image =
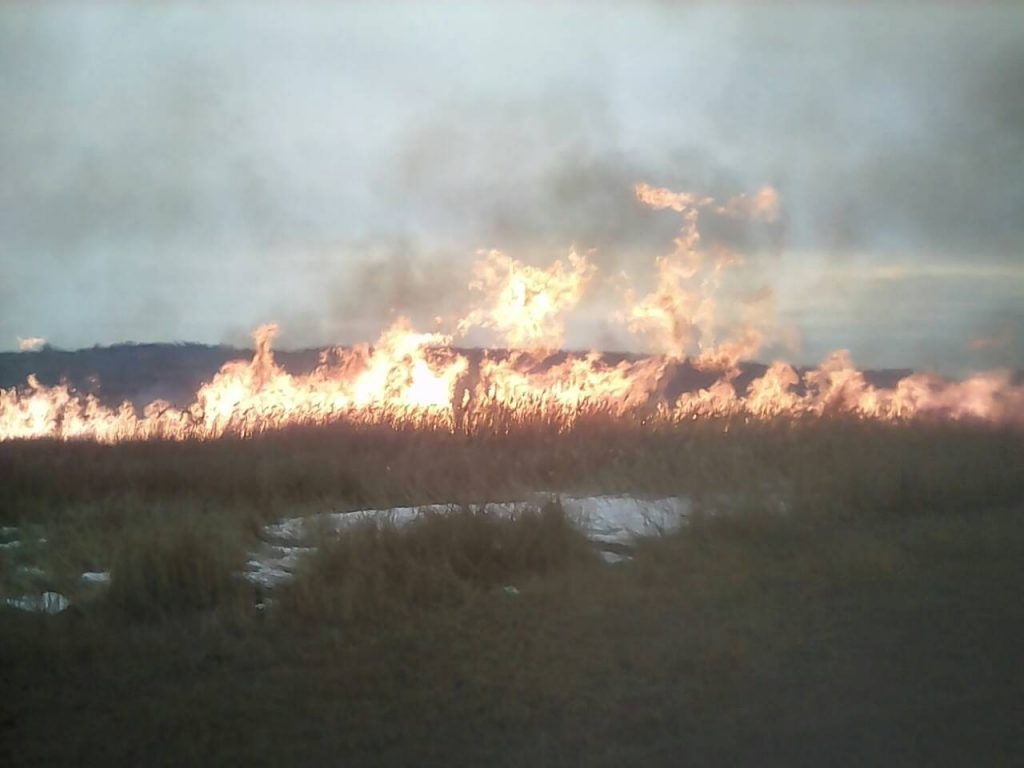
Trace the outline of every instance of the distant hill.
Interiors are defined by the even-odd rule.
[[[0,353],[0,389],[23,385],[30,374],[34,374],[42,384],[51,385],[66,381],[78,391],[97,395],[104,403],[117,404],[126,401],[141,405],[160,398],[181,405],[191,402],[193,394],[228,361],[251,358],[254,350],[188,343],[182,344],[133,344],[129,343],[69,351],[47,348],[38,351]],[[289,371],[295,373],[312,370],[319,359],[320,349],[275,352],[275,358]]]
[[[177,405],[188,405],[201,385],[210,380],[227,361],[252,358],[253,349],[185,343],[181,344],[123,344],[70,351],[48,348],[32,352],[0,352],[0,388],[9,388],[23,385],[30,374],[34,374],[42,384],[51,385],[66,381],[80,392],[95,394],[105,403],[112,405],[127,401],[140,406],[157,399],[165,399]],[[665,386],[665,395],[673,399],[683,392],[694,391],[712,384],[717,378],[716,373],[697,370],[687,362],[674,367]],[[322,350],[318,348],[297,350],[274,350],[275,360],[292,374],[308,373],[318,364]],[[864,372],[867,379],[876,386],[891,386],[911,370],[876,370]],[[758,363],[745,363],[735,385],[742,392],[752,380],[764,374],[768,366]],[[605,357],[610,363],[638,359],[642,356],[623,353],[609,353]],[[458,350],[476,363],[483,357],[483,349]],[[560,352],[551,356],[547,361],[554,365],[570,353]]]

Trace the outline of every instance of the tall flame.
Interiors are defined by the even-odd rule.
[[[459,331],[464,332],[475,326],[491,328],[500,334],[506,346],[513,349],[554,350],[562,344],[564,329],[564,315],[579,303],[586,285],[595,269],[584,256],[571,252],[568,257],[568,268],[560,259],[546,270],[521,263],[496,250],[492,250],[474,265],[470,288],[484,294],[484,304],[470,312],[459,324]]]
[[[744,262],[738,254],[702,247],[699,229],[700,212],[766,222],[778,218],[779,195],[770,187],[725,201],[640,184],[634,189],[638,200],[649,207],[679,213],[682,223],[672,251],[656,260],[656,288],[640,298],[627,291],[625,312],[618,315],[629,330],[648,340],[656,355],[613,363],[599,353],[561,355],[567,314],[577,307],[597,269],[585,256],[572,253],[545,269],[524,264],[499,251],[486,252],[474,267],[470,284],[480,302],[454,326],[459,335],[478,327],[496,332],[506,350],[475,358],[454,348],[452,335],[418,332],[401,317],[374,344],[328,350],[312,372],[295,376],[275,361],[271,345],[278,328],[269,324],[254,331],[255,352],[251,360],[228,362],[183,409],[159,400],[146,405],[139,414],[128,402],[111,409],[94,396],[77,393],[66,383],[47,387],[30,375],[25,386],[0,391],[0,440],[50,437],[111,442],[145,439],[210,439],[228,435],[246,436],[291,425],[335,422],[382,423],[471,431],[536,419],[565,430],[585,414],[631,415],[666,422],[735,415],[758,419],[844,415],[888,421],[926,416],[1024,425],[1024,387],[1014,384],[1008,371],[989,371],[955,383],[925,373],[908,376],[889,389],[872,386],[843,350],[832,354],[817,368],[802,374],[785,362],[776,362],[740,392],[737,385],[741,362],[759,350],[765,334],[754,322],[722,329],[716,320],[716,299],[724,275]],[[665,390],[672,369],[685,361],[718,377],[707,387],[669,399]]]
[[[720,248],[710,253],[700,248],[699,210],[709,208],[719,214],[737,218],[753,218],[772,222],[778,214],[778,195],[771,187],[765,187],[752,198],[741,195],[717,206],[714,199],[640,184],[635,187],[637,199],[654,209],[669,209],[681,214],[682,226],[674,242],[674,252],[656,259],[657,285],[654,291],[639,299],[627,291],[626,324],[630,331],[648,337],[657,352],[680,360],[694,353],[698,366],[727,371],[733,376],[738,372],[738,362],[756,353],[763,340],[763,334],[757,327],[748,324],[736,329],[732,337],[716,343],[716,297],[724,272],[743,263],[741,256]]]

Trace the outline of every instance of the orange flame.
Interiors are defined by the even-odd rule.
[[[492,250],[474,265],[470,288],[484,293],[486,304],[470,312],[459,324],[459,331],[464,333],[476,325],[496,330],[510,349],[553,350],[561,346],[564,330],[564,314],[577,305],[595,268],[584,257],[571,252],[568,257],[569,267],[559,260],[546,270],[529,266],[510,258],[500,251]]]
[[[631,291],[626,294],[627,310],[625,316],[628,329],[649,339],[657,352],[682,360],[689,353],[696,353],[696,362],[701,367],[728,371],[734,376],[738,371],[738,362],[756,353],[763,340],[763,333],[751,324],[738,328],[732,338],[716,344],[715,296],[721,284],[723,272],[744,263],[739,255],[720,249],[710,255],[700,248],[699,210],[710,207],[719,214],[735,217],[750,217],[773,220],[778,212],[777,192],[766,186],[753,199],[741,195],[718,207],[713,198],[675,192],[640,184],[635,187],[637,199],[654,209],[670,209],[681,214],[682,224],[673,253],[657,258],[657,288],[638,301]]]
[[[581,355],[554,355],[563,342],[566,315],[578,305],[597,268],[576,252],[544,269],[526,265],[498,251],[486,252],[474,267],[470,287],[480,294],[480,303],[455,325],[460,335],[480,327],[496,332],[509,352],[487,354],[475,362],[452,347],[451,335],[418,332],[401,317],[372,345],[329,350],[310,374],[291,375],[275,361],[271,346],[278,327],[269,324],[254,331],[255,353],[250,361],[230,361],[181,409],[159,400],[137,412],[128,402],[113,409],[63,383],[49,388],[30,375],[26,386],[0,391],[0,440],[37,438],[82,439],[106,442],[146,439],[211,439],[226,435],[246,436],[291,425],[335,422],[380,423],[469,431],[498,428],[537,418],[559,430],[570,428],[583,415],[598,413],[672,422],[690,419],[739,415],[754,419],[842,414],[863,418],[893,420],[929,416],[1024,425],[1024,391],[1006,371],[986,372],[952,383],[924,373],[908,376],[891,388],[875,388],[853,365],[847,353],[840,350],[803,376],[785,362],[775,362],[743,391],[736,390],[740,361],[758,352],[765,334],[753,323],[723,330],[715,322],[716,295],[724,274],[743,262],[737,254],[702,249],[698,227],[700,212],[772,222],[779,214],[778,194],[768,186],[751,197],[740,195],[719,205],[711,198],[638,184],[635,191],[642,204],[679,213],[683,221],[672,252],[656,260],[656,289],[639,299],[626,292],[625,327],[649,340],[657,355],[613,364],[596,351]],[[698,369],[717,372],[718,379],[706,388],[668,400],[665,390],[672,368],[688,358]]]

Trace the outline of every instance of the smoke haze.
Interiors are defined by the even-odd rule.
[[[671,250],[679,217],[638,204],[632,188],[637,181],[726,199],[770,185],[779,191],[782,217],[772,225],[716,217],[701,223],[704,237],[746,252],[749,270],[733,291],[749,297],[768,283],[779,329],[773,350],[796,347],[796,361],[817,362],[830,348],[848,347],[860,365],[929,367],[947,371],[1024,363],[1024,10],[1010,6],[755,5],[724,8],[658,4],[492,6],[449,4],[162,5],[3,3],[0,17],[0,349],[37,336],[64,348],[131,340],[241,343],[260,322],[280,322],[284,347],[370,340],[396,314],[409,315],[426,331],[465,308],[471,263],[479,249],[497,248],[531,263],[546,264],[576,248],[598,266],[593,311],[568,327],[570,346],[627,346],[640,343],[603,318],[615,308],[621,280],[641,290],[651,280],[654,257]]]

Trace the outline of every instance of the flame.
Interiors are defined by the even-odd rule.
[[[699,213],[702,208],[710,208],[721,215],[754,217],[769,220],[777,216],[778,200],[774,190],[767,186],[751,199],[741,195],[720,206],[715,205],[715,199],[638,184],[634,191],[641,202],[655,209],[670,209],[681,214],[682,226],[674,242],[674,252],[656,259],[657,288],[638,300],[632,292],[627,292],[625,320],[629,330],[648,338],[656,352],[678,359],[694,353],[699,367],[726,371],[731,378],[738,374],[739,361],[755,354],[763,342],[763,332],[753,325],[747,324],[733,330],[733,336],[716,343],[716,296],[725,272],[744,263],[741,256],[720,248],[709,254],[700,248]]]
[[[322,358],[319,366],[311,374],[292,376],[276,365],[270,347],[277,326],[263,326],[254,333],[256,352],[250,363],[234,362],[226,364],[211,382],[202,387],[190,412],[199,419],[199,436],[218,436],[229,433],[249,434],[294,424],[324,423],[344,418],[364,421],[426,417],[437,423],[452,426],[452,403],[456,387],[468,364],[465,358],[450,351],[450,337],[439,334],[415,332],[403,317],[383,334],[373,347],[362,345],[350,350],[336,349]],[[170,435],[178,436],[172,427]]]
[[[510,349],[553,350],[561,345],[564,332],[564,314],[577,305],[594,270],[585,257],[572,252],[568,255],[568,268],[560,259],[546,270],[523,264],[494,249],[475,264],[470,289],[484,293],[484,305],[473,310],[459,324],[459,331],[464,333],[476,325],[496,330]]]
[[[485,359],[480,365],[480,380],[472,403],[483,415],[502,409],[526,416],[553,415],[559,427],[570,427],[577,417],[586,413],[600,412],[621,416],[650,405],[668,365],[667,359],[650,358],[636,362],[625,361],[612,365],[603,361],[600,353],[592,352],[584,356],[570,356],[560,363],[547,365],[545,360],[533,355],[517,353],[504,360]]]
[[[754,316],[771,296],[770,290],[755,293],[750,318],[728,327],[716,317],[716,301],[724,277],[744,262],[738,254],[702,247],[698,224],[702,213],[769,222],[779,217],[779,196],[771,187],[719,203],[712,198],[639,184],[634,188],[638,200],[649,207],[679,213],[681,226],[672,251],[655,261],[655,289],[639,298],[627,290],[625,311],[616,315],[629,330],[648,340],[654,355],[612,363],[599,353],[567,354],[555,352],[563,344],[566,316],[579,304],[597,268],[575,251],[545,269],[527,265],[499,251],[484,252],[473,269],[470,288],[478,294],[479,303],[454,326],[460,336],[480,327],[497,333],[504,349],[475,356],[455,349],[451,334],[419,332],[401,317],[372,344],[327,350],[311,373],[293,375],[277,364],[271,347],[278,327],[268,324],[255,330],[253,359],[228,362],[183,409],[158,400],[137,411],[129,402],[112,408],[64,383],[48,387],[30,375],[25,386],[0,391],[0,440],[44,438],[109,442],[152,439],[214,439],[225,435],[246,436],[300,424],[377,423],[458,431],[499,430],[536,419],[558,431],[568,429],[585,415],[600,414],[668,423],[731,416],[759,419],[843,416],[890,421],[929,417],[1024,425],[1024,390],[1007,371],[988,371],[954,383],[929,374],[911,374],[889,389],[872,386],[844,350],[833,353],[817,368],[801,373],[785,362],[774,362],[761,377],[739,388],[740,363],[758,352],[766,335]],[[685,363],[717,376],[707,387],[669,399],[667,383],[676,369]]]
[[[725,204],[714,209],[720,214],[734,218],[747,218],[763,222],[773,222],[778,219],[780,210],[780,199],[777,191],[770,186],[765,186],[752,196],[741,194],[731,199]]]
[[[801,380],[796,371],[787,363],[775,362],[769,368],[763,377],[752,382],[746,402],[746,410],[755,417],[768,418],[796,411],[799,398],[792,390]]]

